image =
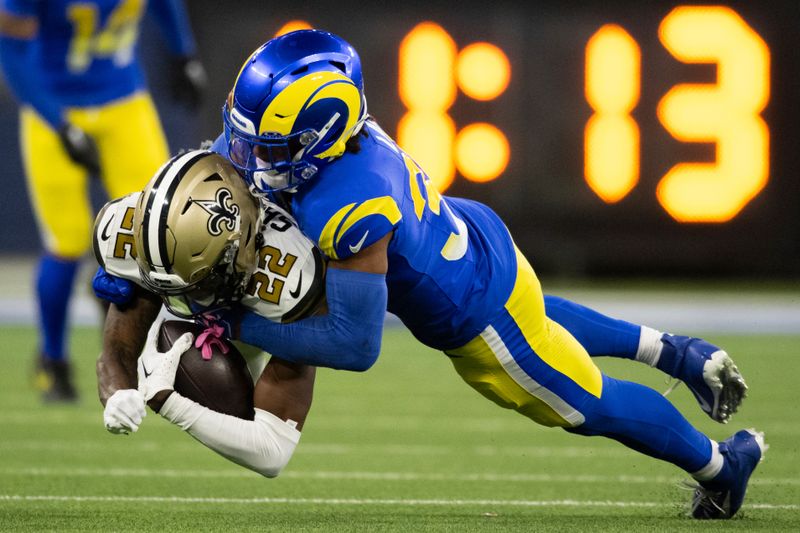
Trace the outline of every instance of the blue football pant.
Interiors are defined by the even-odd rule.
[[[447,352],[457,371],[464,380],[484,396],[503,407],[513,409],[545,426],[558,426],[582,435],[600,435],[614,439],[635,450],[672,463],[690,473],[699,471],[709,463],[712,453],[711,441],[696,429],[659,393],[642,385],[614,379],[601,373],[582,344],[565,328],[545,313],[545,302],[538,279],[523,255],[517,251],[517,279],[511,295],[503,309],[482,333],[464,346]]]

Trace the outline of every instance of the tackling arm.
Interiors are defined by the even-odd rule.
[[[290,324],[277,324],[253,313],[245,313],[239,325],[238,334],[242,341],[259,347],[282,358],[296,362],[345,370],[364,371],[371,367],[379,355],[382,331],[388,296],[385,280],[388,264],[387,249],[393,233],[389,233],[367,248],[345,260],[330,262],[326,283],[328,315],[307,318]]]

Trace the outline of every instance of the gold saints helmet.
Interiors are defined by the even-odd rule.
[[[228,160],[217,154],[202,150],[194,150],[174,157],[159,169],[141,194],[134,212],[136,258],[144,285],[153,292],[160,295],[171,312],[187,318],[220,309],[242,297],[256,264],[256,237],[260,230],[262,212],[257,201],[249,192],[245,183]]]

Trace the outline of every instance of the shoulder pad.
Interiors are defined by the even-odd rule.
[[[276,322],[289,322],[306,316],[324,296],[324,279],[325,265],[321,254],[312,241],[301,232],[294,219],[288,212],[269,202],[264,202],[264,223],[258,250],[256,256],[257,265],[241,303],[254,312]]]
[[[346,259],[375,243],[395,228],[402,218],[403,186],[406,180],[406,171],[401,159],[392,158],[392,164],[381,164],[382,174],[372,168],[356,169],[351,173],[347,167],[329,167],[328,174],[322,177],[322,181],[306,192],[301,190],[293,200],[293,206],[296,210],[301,227],[317,242],[321,251],[328,257],[334,260]]]
[[[387,195],[349,204],[342,207],[328,219],[321,231],[319,239],[320,248],[329,258],[337,260],[348,258],[373,244],[392,231],[402,218],[400,208],[392,196]]]
[[[141,285],[141,280],[138,266],[135,257],[133,214],[141,192],[136,192],[107,203],[98,214],[95,221],[93,232],[93,248],[95,256],[99,264],[104,267],[106,271],[115,276],[127,279]]]

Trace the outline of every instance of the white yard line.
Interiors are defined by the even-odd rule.
[[[347,506],[364,506],[377,505],[400,506],[490,506],[526,507],[570,507],[637,508],[673,507],[674,503],[664,502],[592,500],[474,500],[420,499],[342,499],[320,498],[225,498],[142,496],[80,496],[0,494],[0,501],[23,502],[105,502],[136,503],[176,503],[199,504],[285,504]],[[800,510],[800,505],[790,504],[777,504],[755,503],[746,505],[744,509],[789,510]]]
[[[455,454],[485,457],[506,456],[523,456],[527,459],[557,457],[578,459],[619,458],[630,457],[632,452],[623,447],[561,446],[464,446],[397,444],[384,445],[327,443],[308,443],[300,444],[300,449],[304,455],[348,455],[379,454],[395,456],[450,456]],[[58,441],[29,440],[0,441],[0,452],[13,453],[24,453],[34,451],[54,451],[73,452],[81,455],[90,450],[108,451],[108,442],[104,439],[81,439]],[[170,453],[178,453],[197,450],[197,444],[193,441],[174,442],[166,443],[127,436],[128,441],[124,445],[129,452],[144,451],[156,451]]]
[[[579,483],[620,483],[653,484],[678,483],[681,478],[665,476],[597,475],[528,474],[477,473],[471,474],[451,474],[414,472],[326,471],[316,471],[288,470],[281,474],[281,478],[292,479],[342,480],[383,481],[427,481],[490,482]],[[230,470],[165,469],[130,468],[27,467],[23,468],[1,468],[0,473],[4,475],[31,477],[121,477],[183,478],[243,478],[260,479],[259,475],[244,469]],[[756,478],[750,480],[750,485],[800,485],[800,478]]]
[[[21,427],[62,426],[74,427],[79,425],[92,429],[102,428],[102,410],[99,403],[95,413],[79,412],[48,411],[14,408],[14,412],[0,412],[0,427],[17,426]],[[533,442],[537,426],[516,423],[491,417],[456,417],[448,416],[448,424],[452,427],[457,427],[459,432],[478,434],[503,434],[530,435]],[[405,429],[409,431],[438,431],[442,422],[413,416],[400,417],[375,415],[370,418],[370,429],[377,431],[395,432]],[[773,427],[767,434],[768,441],[776,436],[800,437],[800,425],[786,424],[784,419],[777,416],[768,418],[760,417],[759,428],[768,426]],[[320,434],[332,430],[337,430],[348,424],[360,424],[362,419],[357,416],[329,416],[324,420],[315,420],[314,430]],[[309,442],[306,444],[321,451],[313,453],[324,453],[326,444]],[[496,451],[487,448],[474,452],[483,455],[499,455]],[[0,442],[0,450],[16,448],[16,444],[11,442],[6,443]],[[348,453],[339,445],[334,444],[331,453]],[[156,418],[155,423],[169,426],[168,422]],[[528,454],[531,449],[518,447],[517,450]],[[153,416],[152,412],[144,423],[149,425]],[[3,397],[0,393],[0,405],[3,404]],[[412,449],[411,454],[417,455],[418,451]],[[684,389],[683,394],[689,396],[688,390]],[[73,445],[64,445],[65,450]],[[568,449],[565,453],[574,453]],[[80,441],[81,446],[87,441]],[[444,453],[439,450],[433,453]],[[359,444],[357,449],[363,449]]]

